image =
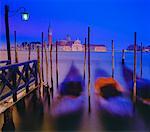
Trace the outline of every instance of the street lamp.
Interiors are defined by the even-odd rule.
[[[29,14],[27,12],[23,12],[22,15],[22,20],[27,21],[28,21],[29,17]]]
[[[10,10],[9,12],[9,6],[7,5],[5,5],[5,22],[6,36],[7,49],[8,61],[9,59],[11,64],[11,58],[10,45],[10,41],[9,26],[9,14]],[[15,14],[21,11],[22,8],[24,10],[21,12],[22,20],[27,21],[29,19],[29,15],[26,11],[24,7],[21,7],[14,12]]]

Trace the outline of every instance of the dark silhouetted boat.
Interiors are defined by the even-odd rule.
[[[59,87],[59,96],[54,100],[51,113],[54,118],[55,122],[55,125],[56,129],[61,130],[74,130],[78,128],[80,123],[80,121],[83,113],[84,95],[83,97],[84,84],[81,76],[77,68],[72,64],[67,75],[64,80]]]

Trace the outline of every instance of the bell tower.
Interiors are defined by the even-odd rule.
[[[48,46],[52,45],[52,30],[50,25],[48,28]]]

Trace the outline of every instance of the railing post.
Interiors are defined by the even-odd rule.
[[[15,66],[11,71],[10,69],[10,73],[12,70],[12,74],[10,74],[10,77],[12,77],[13,89],[13,102],[16,102],[17,100],[17,84],[16,79],[17,81],[16,68],[18,67]]]
[[[26,64],[25,65],[25,71],[26,83],[26,93],[30,92],[29,91],[29,76],[28,71],[29,67],[29,63],[28,63]]]
[[[31,45],[29,43],[28,48],[28,59],[30,62],[31,56]]]
[[[37,71],[38,73],[38,66],[37,68],[38,62],[36,60],[34,63],[35,72],[34,70],[35,74],[35,86],[39,85],[38,84],[38,76]]]

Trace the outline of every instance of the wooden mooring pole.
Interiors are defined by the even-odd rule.
[[[90,67],[90,27],[88,27],[88,112],[91,113],[91,104],[90,97],[91,99],[90,90],[90,82],[91,84],[90,79],[91,74]]]
[[[85,77],[86,67],[86,52],[87,48],[86,45],[86,41],[87,41],[85,37],[85,47],[84,51],[85,49],[84,54],[84,69],[83,78],[85,81]]]
[[[45,42],[44,44],[44,48],[45,56],[46,68],[46,87],[50,88],[49,87],[48,80],[48,72],[49,74],[48,69],[48,62],[47,51],[46,47],[47,49],[46,44]]]
[[[37,55],[38,67],[37,66],[39,78],[40,84],[39,93],[40,97],[43,97],[43,84],[41,70],[41,66],[40,53],[40,49],[38,45],[37,48]]]
[[[43,85],[40,83],[42,83],[41,70],[40,57],[40,50],[38,45],[37,48],[37,55],[38,67],[38,71],[39,77],[40,85]]]
[[[122,53],[122,64],[126,63],[125,62],[125,50],[123,48]]]
[[[114,78],[114,41],[112,39],[112,78]]]
[[[58,91],[58,42],[56,40],[56,85]]]
[[[143,70],[143,66],[142,68],[143,64],[143,45],[141,41],[141,55],[140,68],[140,76],[142,79]]]
[[[50,32],[48,28],[48,42],[50,46],[50,72],[51,76],[50,74],[51,78],[51,86],[50,91],[52,95],[52,99],[53,97],[54,88],[53,83],[53,67],[52,54],[52,43],[50,43],[49,36],[49,32]]]
[[[44,63],[43,56],[43,51],[44,39],[44,33],[42,31],[42,42],[41,55],[41,62],[42,60],[41,64],[42,74],[42,80],[44,83],[44,71],[43,67]]]
[[[133,79],[134,84],[133,89],[133,102],[135,105],[136,101],[136,58],[137,60],[136,51],[137,50],[136,39],[137,35],[135,31],[134,36],[134,66]]]

